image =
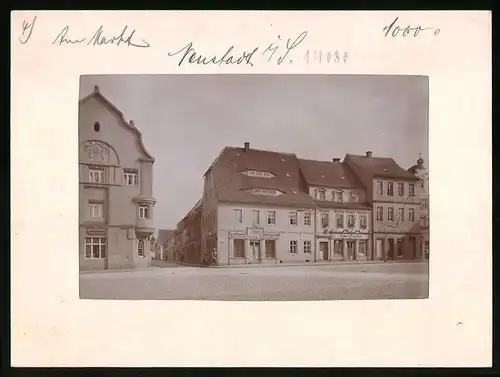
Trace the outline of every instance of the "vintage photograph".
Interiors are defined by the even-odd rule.
[[[372,299],[427,299],[429,291],[429,177],[428,173],[429,81],[428,76],[271,74],[232,75],[173,74],[169,75],[85,75],[80,78],[78,129],[79,142],[79,282],[81,299],[267,301],[355,300]]]

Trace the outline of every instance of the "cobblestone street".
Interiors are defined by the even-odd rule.
[[[85,299],[194,300],[212,300],[267,301],[272,300],[331,300],[388,299],[411,299],[428,297],[428,262],[417,263],[390,263],[316,266],[261,267],[241,268],[204,268],[179,266],[136,271],[97,272],[80,274],[80,298]]]

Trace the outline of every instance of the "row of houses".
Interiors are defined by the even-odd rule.
[[[144,268],[151,266],[154,259],[173,261],[191,265],[277,264],[343,260],[421,259],[427,257],[429,244],[428,177],[422,157],[408,171],[402,168],[391,158],[374,157],[370,151],[360,155],[347,154],[343,159],[334,158],[330,161],[303,160],[294,154],[252,149],[247,142],[241,147],[225,147],[205,172],[203,195],[173,230],[156,230],[154,223],[155,200],[152,189],[154,157],[145,149],[141,134],[132,120],[127,121],[124,116],[101,92],[97,85],[93,92],[79,102],[79,254],[80,270]]]
[[[376,157],[369,151],[362,155],[347,154],[344,159],[334,158],[330,161],[302,160],[294,154],[252,149],[248,142],[241,147],[225,147],[205,173],[203,196],[179,223],[171,238],[169,255],[174,260],[193,265],[211,265],[309,263],[331,261],[406,260],[429,258],[429,223],[428,174],[420,156],[415,165],[406,170],[398,165],[392,158]]]

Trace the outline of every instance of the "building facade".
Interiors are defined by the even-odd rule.
[[[207,260],[214,253],[218,264],[262,264],[307,263],[341,260],[368,260],[372,258],[371,225],[371,209],[366,202],[367,195],[364,186],[350,169],[337,158],[329,162],[298,159],[294,154],[255,150],[247,142],[243,148],[227,147],[222,151],[204,176],[205,180],[202,216],[202,252]]]
[[[409,168],[408,171],[413,174],[419,179],[420,191],[420,226],[421,232],[423,253],[426,259],[430,258],[429,257],[430,249],[429,236],[430,232],[429,223],[430,219],[429,214],[429,175],[427,170],[424,165],[424,161],[420,155],[417,160],[417,164]]]
[[[181,221],[178,226],[178,229],[182,234],[180,246],[179,245],[180,253],[180,261],[182,264],[195,265],[202,265],[201,242],[201,219],[202,201],[201,198]]]
[[[154,159],[144,147],[141,134],[132,121],[127,122],[121,112],[103,96],[97,86],[91,94],[79,101],[79,210],[80,232],[79,262],[81,270],[96,269],[122,269],[150,267],[151,261],[152,238],[155,230],[153,221],[155,201],[152,190],[153,169]]]
[[[367,190],[369,202],[373,209],[372,213],[373,233],[373,260],[400,260],[423,259],[421,246],[422,242],[420,226],[420,190],[419,179],[399,166],[392,158],[373,157],[369,150],[365,155],[357,155],[347,154],[344,161],[364,183]]]
[[[220,153],[204,175],[204,193],[199,207],[200,225],[200,250],[202,265],[283,264],[343,261],[404,260],[423,258],[422,246],[421,211],[419,178],[402,168],[391,158],[372,157],[371,152],[361,156],[347,154],[342,162],[338,157],[329,161],[301,160],[295,154],[251,149],[248,142],[242,147],[225,147]],[[182,221],[178,228],[184,246],[189,236]]]
[[[368,260],[372,260],[371,223],[371,208],[368,204],[366,190],[360,181],[346,164],[342,163],[339,158],[334,158],[331,162],[325,161],[299,160],[300,170],[305,180],[309,194],[315,200],[315,212],[314,216],[316,227],[315,231],[316,247],[319,252],[317,260],[327,261]]]
[[[159,260],[168,261],[169,259],[167,242],[171,239],[174,233],[174,230],[168,229],[161,229],[157,231],[157,235],[155,239],[154,246],[154,259]]]

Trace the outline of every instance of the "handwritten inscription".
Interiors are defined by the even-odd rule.
[[[303,42],[307,35],[307,31],[303,31],[296,39],[288,38],[285,40],[279,35],[278,40],[269,44],[263,49],[257,46],[239,53],[233,51],[237,48],[233,45],[226,49],[219,55],[205,55],[197,50],[194,46],[194,42],[190,42],[180,49],[176,51],[167,53],[169,57],[176,57],[179,59],[177,65],[180,66],[185,63],[192,64],[198,64],[207,65],[211,64],[220,66],[224,64],[243,64],[254,67],[254,59],[258,51],[262,51],[260,54],[269,62],[274,62],[278,65],[285,63],[292,64],[291,51],[297,48]]]
[[[307,49],[304,56],[304,60],[306,64],[313,63],[324,64],[337,63],[335,64],[342,63],[347,63],[349,56],[348,52],[341,52],[337,50],[333,52],[331,51],[315,50],[311,50]]]
[[[220,66],[223,64],[240,64],[244,63],[253,66],[253,64],[251,60],[258,48],[255,48],[251,51],[244,51],[240,54],[235,56],[232,52],[235,46],[230,46],[220,57],[216,56],[205,56],[197,52],[193,46],[193,42],[189,42],[186,46],[175,52],[168,53],[168,56],[172,57],[179,56],[180,58],[177,66],[181,66],[185,61],[191,64],[201,64],[206,65],[211,64]]]
[[[199,52],[194,47],[194,41],[189,43],[177,51],[168,53],[168,57],[179,57],[178,66],[180,66],[184,63],[209,65],[210,64],[221,66],[223,64],[244,64],[253,67],[254,63],[252,60],[260,47],[255,47],[237,54],[233,53],[235,46],[233,45],[226,49],[224,53],[220,55],[216,55],[206,56]],[[290,52],[298,46],[307,36],[306,30],[293,40],[289,37],[285,42],[279,35],[277,42],[270,43],[260,54],[265,57],[269,63],[275,61],[279,65],[287,61],[291,63],[292,61],[289,57]]]
[[[397,24],[399,17],[396,17],[392,22],[392,23],[388,25],[383,28],[384,36],[387,37],[389,36],[396,37],[400,36],[405,37],[410,36],[417,37],[422,32],[432,32],[432,35],[436,36],[440,33],[440,29],[431,27],[413,26],[409,25],[402,27]]]
[[[295,38],[292,43],[292,38],[288,38],[283,46],[284,41],[280,35],[278,35],[278,42],[274,42],[270,44],[266,47],[262,53],[262,55],[268,58],[268,62],[272,62],[275,55],[279,50],[279,52],[276,56],[276,61],[279,66],[285,61],[289,64],[293,62],[292,58],[288,58],[291,51],[299,46],[305,39],[307,35],[307,31],[303,31],[297,38]],[[280,52],[283,51],[283,53]]]
[[[20,38],[19,36],[19,40],[22,44],[26,44],[29,40],[30,39],[34,29],[35,23],[37,19],[36,15],[31,22],[24,20],[22,24],[22,32]]]
[[[101,25],[93,34],[92,36],[81,37],[69,36],[70,27],[66,26],[61,30],[52,43],[53,44],[58,46],[70,44],[82,44],[96,46],[112,44],[119,46],[122,44],[126,46],[133,47],[144,48],[151,47],[149,43],[143,39],[140,39],[140,42],[135,42],[134,37],[136,30],[129,31],[128,25],[125,26],[119,34],[111,36],[105,34],[103,25]]]

